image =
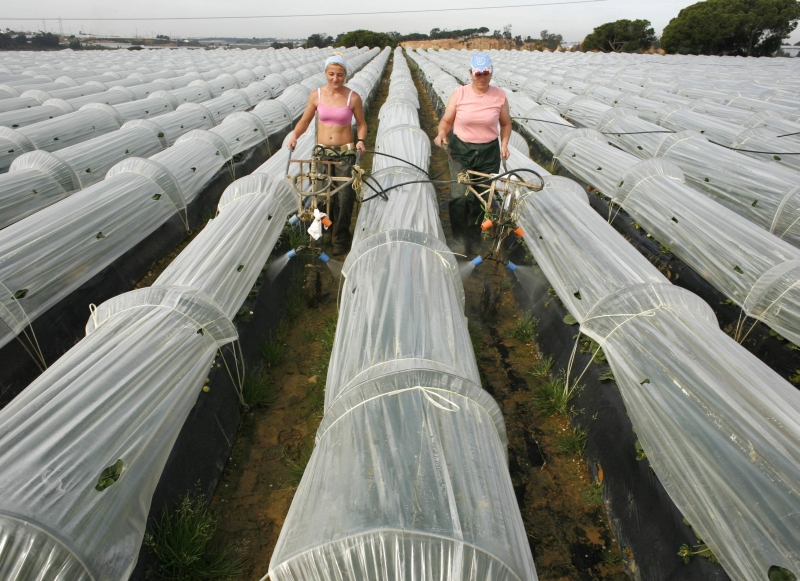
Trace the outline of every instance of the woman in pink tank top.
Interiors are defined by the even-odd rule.
[[[346,62],[340,53],[335,53],[326,60],[325,73],[328,82],[326,86],[310,93],[306,108],[287,142],[287,147],[294,148],[299,137],[304,134],[316,115],[317,119],[317,143],[323,147],[321,159],[340,162],[332,168],[337,177],[350,177],[352,173],[352,166],[355,162],[357,150],[363,153],[368,129],[365,119],[362,101],[359,94],[347,88],[344,84],[349,71]],[[332,200],[331,209],[332,229],[323,231],[322,240],[323,245],[328,244],[332,237],[334,242],[331,253],[335,255],[343,254],[349,251],[352,239],[350,227],[355,200],[355,192],[348,186],[341,189]],[[354,116],[357,123],[357,138],[354,142],[352,123]]]
[[[479,53],[473,56],[471,62],[471,84],[457,88],[451,95],[438,128],[438,134],[434,141],[437,146],[449,145],[451,179],[456,182],[460,172],[471,170],[489,174],[499,173],[501,159],[509,158],[508,143],[512,129],[509,107],[505,92],[501,89],[490,85],[493,69],[489,55]],[[474,196],[468,196],[465,184],[451,183],[450,221],[454,237],[464,239],[468,246],[480,231],[477,227],[469,229],[469,224],[474,224],[482,211],[482,206]]]

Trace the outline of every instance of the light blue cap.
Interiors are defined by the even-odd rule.
[[[479,255],[478,255],[470,261],[475,267],[479,266],[483,261],[482,257]]]
[[[325,69],[327,69],[328,65],[333,64],[339,64],[345,68],[346,73],[349,73],[349,68],[344,58],[340,56],[336,55],[332,55],[326,59],[325,64]]]
[[[487,71],[492,74],[493,70],[493,66],[491,58],[486,54],[482,53],[478,53],[473,56],[470,63],[471,69],[473,74],[477,72],[483,72]]]
[[[329,262],[330,258],[325,252],[321,252],[319,259],[326,263]]]

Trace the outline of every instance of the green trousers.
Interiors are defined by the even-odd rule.
[[[499,140],[494,140],[488,143],[480,144],[465,142],[459,138],[455,134],[451,134],[449,141],[449,149],[452,160],[448,161],[452,181],[457,182],[459,172],[471,170],[489,174],[494,174],[499,172],[501,160]],[[480,201],[472,194],[467,195],[466,184],[451,183],[451,200],[449,204],[450,221],[454,237],[459,238],[469,234],[478,234],[479,230],[468,227],[477,223],[482,216],[482,207]]]

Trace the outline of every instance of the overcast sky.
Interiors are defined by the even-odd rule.
[[[607,0],[603,2],[454,12],[418,13],[382,15],[339,16],[190,21],[186,20],[96,21],[61,21],[64,34],[84,32],[125,36],[159,34],[175,36],[214,36],[302,38],[316,32],[326,32],[332,35],[360,28],[379,31],[428,32],[434,27],[453,29],[485,26],[494,31],[511,22],[513,35],[537,37],[542,29],[562,34],[566,41],[581,41],[595,26],[622,18],[650,20],[658,35],[682,7],[694,4],[692,0]],[[242,0],[223,2],[216,0],[128,0],[41,0],[31,3],[5,0],[0,17],[0,29],[41,30],[43,17],[47,31],[59,32],[59,23],[54,18],[156,18],[198,16],[205,17],[370,12],[384,10],[402,10],[479,7],[492,4],[475,0],[441,0],[436,3],[424,0],[375,0],[371,2],[307,0],[300,2]],[[530,4],[549,0],[498,0],[494,4]],[[11,17],[32,18],[37,20],[11,21]],[[791,42],[800,41],[800,32],[794,32]]]

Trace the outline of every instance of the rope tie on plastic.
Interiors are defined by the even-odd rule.
[[[7,307],[3,301],[0,301],[0,306],[4,311],[8,313],[13,322],[21,326],[21,332],[29,344],[27,344],[19,337],[19,333],[15,333],[15,337],[42,372],[47,369],[47,367],[43,353],[37,339],[30,319],[19,301],[1,280],[0,285],[5,291],[18,305],[24,317],[23,321],[19,320],[13,312]],[[30,337],[25,329],[30,328]]]
[[[465,396],[456,392],[434,387],[416,385],[418,386],[409,387],[380,394],[361,401],[356,405],[347,409],[346,413],[338,417],[326,428],[325,432],[317,436],[318,443],[330,429],[337,423],[354,410],[367,404],[385,397],[398,395],[417,391],[421,392],[426,401],[438,409],[450,413],[456,413],[461,410],[461,406],[448,398],[454,396],[467,400],[470,399]]]
[[[742,303],[735,331],[734,338],[738,343],[742,344],[753,330],[758,322],[762,322],[763,317],[767,314],[772,307],[788,293],[800,284],[800,279],[791,285],[764,309],[760,315],[753,317],[754,321],[749,330],[740,338],[741,331],[748,315],[746,314],[743,306],[746,305],[750,295],[758,282],[753,285]]]
[[[455,268],[444,258],[443,254],[449,254],[455,256],[467,257],[465,255],[456,253],[451,251],[436,250],[420,243],[407,240],[390,240],[371,247],[363,253],[358,256],[353,262],[353,266],[350,267],[351,270],[360,259],[376,249],[381,247],[397,243],[419,246],[437,255],[447,269],[452,272],[455,272]]]
[[[657,307],[646,310],[639,313],[618,313],[614,314],[598,315],[586,318],[582,321],[569,361],[567,368],[564,387],[566,394],[578,387],[578,384],[588,370],[595,357],[599,352],[607,341],[618,329],[632,320],[639,317],[654,317],[657,311],[662,310],[663,304]],[[612,318],[614,317],[625,317],[627,318],[618,324],[604,337],[597,341],[598,347],[591,356],[587,365],[575,381],[573,386],[570,390],[570,376],[579,341],[582,334],[582,328],[585,323],[591,320],[603,318]]]
[[[244,401],[243,392],[243,386],[245,378],[245,362],[240,342],[238,338],[232,340],[233,346],[231,350],[234,359],[233,366],[236,375],[235,377],[220,346],[217,352],[221,357],[240,403],[244,408],[248,407]],[[205,328],[201,323],[186,313],[170,305],[150,303],[146,303],[133,306],[113,314],[115,317],[123,312],[148,307],[153,307],[172,311],[187,319],[197,326],[201,329]],[[102,323],[98,318],[96,305],[92,302],[89,307],[91,317],[96,329],[100,327]],[[215,340],[212,334],[212,340],[217,341]]]

